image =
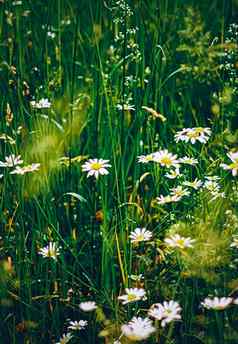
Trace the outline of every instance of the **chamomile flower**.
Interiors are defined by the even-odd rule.
[[[152,153],[147,155],[141,155],[137,157],[139,158],[137,158],[139,163],[148,164],[146,163],[153,162],[154,160],[154,154]]]
[[[176,235],[172,235],[164,240],[167,245],[168,246],[172,248],[177,248],[181,249],[188,248],[192,248],[195,241],[196,240],[189,238],[191,237],[185,237],[178,235],[180,234],[174,234]]]
[[[160,165],[168,168],[173,167],[177,168],[179,163],[177,157],[177,155],[173,155],[172,153],[168,152],[168,151],[166,148],[165,150],[161,150],[157,152],[154,153],[154,161],[160,164]]]
[[[83,311],[85,312],[89,312],[94,310],[98,307],[97,306],[95,301],[85,301],[87,302],[82,302],[79,304],[79,308]]]
[[[50,101],[46,98],[44,98],[40,99],[37,103],[37,101],[31,101],[30,103],[33,108],[39,109],[43,109],[50,108],[51,106],[51,102],[48,102]]]
[[[190,142],[194,145],[196,141],[199,141],[201,143],[206,143],[208,140],[211,134],[211,129],[209,128],[196,127],[194,128],[184,128],[180,131],[178,131],[175,135],[175,140],[176,142],[183,141],[187,143]]]
[[[135,302],[141,300],[146,300],[146,293],[144,289],[142,288],[125,288],[126,294],[118,297],[119,300],[121,300],[123,305],[124,305],[128,303]]]
[[[144,241],[149,241],[152,237],[152,232],[147,230],[145,229],[147,228],[137,228],[132,232],[131,232],[129,236],[130,238],[132,243],[136,243]]]
[[[44,257],[47,258],[54,258],[52,259],[57,260],[57,256],[60,255],[60,251],[58,247],[57,248],[57,244],[53,242],[48,242],[50,243],[46,246],[40,249],[38,253]]]
[[[191,193],[187,190],[189,189],[184,188],[186,189],[183,189],[182,186],[179,186],[175,188],[172,188],[171,196],[173,197],[173,196],[177,198],[177,201],[181,199],[182,197],[187,196]]]
[[[23,163],[23,160],[21,159],[21,155],[15,156],[15,154],[12,154],[10,155],[6,157],[5,156],[5,161],[0,161],[0,167],[14,167]]]
[[[96,177],[96,180],[99,176],[100,175],[105,175],[109,174],[107,168],[112,166],[108,163],[109,161],[110,160],[98,159],[90,159],[82,165],[82,171],[87,172],[87,177],[94,176]]]
[[[79,330],[85,329],[86,325],[87,327],[88,322],[85,320],[81,320],[79,321],[70,321],[69,323],[68,330],[78,331]]]
[[[163,320],[161,321],[161,325],[163,328],[167,324],[175,320],[177,320],[181,319],[181,315],[180,314],[182,309],[178,303],[178,302],[172,300],[168,302],[164,300],[163,304],[159,303],[152,305],[150,309],[149,310],[148,315],[152,317],[157,320]]]
[[[183,184],[184,185],[192,188],[196,190],[198,190],[203,184],[204,183],[200,180],[199,180],[196,178],[195,180],[191,182],[187,181],[184,181]]]
[[[191,165],[195,165],[198,164],[198,160],[187,156],[184,157],[179,159],[179,162],[185,164]]]
[[[179,199],[175,196],[168,195],[166,196],[161,195],[156,198],[157,203],[161,205],[165,204],[179,201]]]
[[[233,299],[229,297],[225,297],[217,298],[219,297],[210,298],[208,297],[204,299],[204,300],[201,304],[204,308],[218,310],[223,310],[228,307],[232,303]]]
[[[11,170],[10,174],[16,174],[23,175],[27,173],[38,171],[40,167],[40,163],[32,163],[32,164],[20,167],[21,166],[16,166],[16,167],[12,172]]]
[[[60,341],[55,344],[66,344],[72,339],[72,335],[69,333],[65,334],[63,334],[63,335],[60,339]]]
[[[134,341],[141,341],[147,339],[156,330],[152,323],[152,322],[149,318],[133,317],[131,321],[130,321],[126,324],[122,325],[121,328],[123,335],[127,337],[129,340]]]
[[[177,169],[172,170],[169,172],[165,174],[165,177],[170,179],[174,179],[180,176],[181,176],[179,168],[175,168]]]
[[[230,243],[230,247],[238,248],[238,237],[237,236],[233,236],[233,240],[231,244]]]
[[[233,176],[237,176],[238,174],[238,151],[234,152],[231,152],[227,153],[227,155],[232,162],[229,164],[221,164],[221,167],[225,170],[229,170],[231,171]]]

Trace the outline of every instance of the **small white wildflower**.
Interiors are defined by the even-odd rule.
[[[56,244],[57,243],[52,242],[48,242],[50,243],[46,246],[40,249],[38,253],[44,257],[47,258],[54,258],[52,259],[57,260],[57,256],[61,254],[60,253],[59,249]]]
[[[179,168],[175,168],[177,169],[172,170],[168,173],[165,174],[165,178],[166,177],[170,179],[174,179],[180,176],[181,175],[180,172]]]
[[[196,178],[195,180],[191,182],[187,181],[185,181],[184,180],[183,185],[190,187],[191,187],[196,190],[198,190],[203,184],[204,183],[200,180],[199,180]]]
[[[219,297],[210,298],[208,297],[204,299],[204,300],[201,304],[204,308],[218,310],[222,310],[226,308],[232,303],[233,299],[229,297],[225,297],[217,298]]]
[[[147,228],[137,228],[132,232],[131,232],[129,236],[132,242],[132,243],[136,243],[144,241],[149,241],[152,237],[152,232],[147,230],[145,229]]]
[[[178,168],[178,162],[177,155],[173,155],[172,153],[168,152],[168,151],[166,148],[165,150],[161,150],[157,152],[153,153],[154,157],[154,161],[158,163],[162,166],[164,166],[168,168],[173,167]]]
[[[221,164],[221,167],[225,170],[229,170],[231,171],[233,176],[237,176],[238,174],[238,151],[234,152],[231,152],[227,153],[227,155],[232,162],[229,164]]]
[[[85,329],[86,325],[87,327],[88,322],[85,320],[82,320],[78,321],[70,321],[69,323],[68,330],[80,330]]]
[[[87,177],[94,176],[96,177],[96,180],[99,176],[100,175],[105,175],[109,174],[108,170],[105,168],[107,168],[112,166],[108,163],[109,161],[110,160],[96,159],[90,159],[82,165],[82,171],[87,172]]]
[[[129,339],[132,341],[139,341],[147,339],[156,330],[152,323],[152,322],[149,318],[133,317],[131,321],[121,326],[122,333]]]
[[[16,174],[23,175],[27,173],[38,171],[40,167],[40,163],[32,163],[32,164],[25,166],[19,167],[21,166],[16,166],[15,170],[11,171],[10,174]]]
[[[154,156],[152,152],[151,154],[145,155],[141,155],[137,157],[139,163],[142,163],[147,164],[147,163],[155,161],[154,160]]]
[[[63,334],[63,335],[60,339],[60,341],[55,344],[66,344],[72,339],[72,335],[69,333],[65,334]]]
[[[178,302],[172,300],[168,302],[164,300],[163,304],[159,303],[152,305],[148,313],[149,315],[157,320],[162,320],[161,325],[163,327],[167,324],[175,320],[177,320],[181,319],[181,308]]]
[[[233,247],[238,248],[238,237],[237,236],[233,236],[233,240],[231,244],[230,243],[230,247]]]
[[[121,300],[123,305],[125,305],[125,304],[141,300],[146,300],[146,293],[144,289],[142,288],[125,288],[126,294],[118,297],[119,300]]]
[[[50,108],[51,106],[51,102],[48,102],[50,101],[46,98],[44,98],[40,99],[37,103],[36,101],[31,101],[30,103],[33,108],[39,109]]]
[[[162,205],[165,204],[179,201],[180,198],[179,198],[175,196],[168,195],[166,196],[160,195],[160,196],[156,198],[157,203]]]
[[[174,234],[176,235],[172,235],[164,240],[167,245],[172,248],[181,248],[179,249],[189,248],[193,247],[195,240],[190,238],[191,237],[185,237],[178,235],[180,234]]]
[[[191,193],[187,190],[189,189],[184,188],[186,189],[183,189],[182,186],[179,186],[175,188],[172,188],[171,196],[173,197],[174,196],[178,199],[176,200],[180,200],[182,197],[187,196]]]
[[[211,134],[211,129],[209,128],[195,127],[197,128],[185,128],[175,134],[175,140],[176,142],[183,141],[187,143],[188,142],[192,142],[190,143],[195,144],[196,141],[198,141],[202,143],[206,143],[208,140]]]
[[[15,156],[15,154],[12,154],[10,155],[6,157],[5,156],[5,161],[0,161],[0,167],[14,167],[23,163],[23,160],[21,159],[21,155]]]
[[[193,165],[198,164],[198,160],[187,156],[184,157],[179,159],[179,162],[184,164]]]
[[[89,312],[94,310],[98,307],[97,306],[95,301],[88,301],[84,302],[81,302],[79,305],[80,309],[85,312]]]

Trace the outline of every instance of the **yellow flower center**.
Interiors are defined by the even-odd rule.
[[[102,168],[102,164],[97,162],[91,164],[91,169],[94,170],[100,170]]]
[[[184,246],[184,239],[178,239],[177,242],[178,245],[182,247]]]
[[[134,294],[128,294],[127,298],[128,296],[128,301],[134,301],[136,299],[136,295]]]
[[[144,235],[143,234],[139,234],[136,238],[136,241],[143,241],[144,239]]]
[[[171,158],[164,156],[166,157],[161,158],[161,160],[160,160],[162,164],[167,165],[171,165],[172,163],[172,162]]]
[[[199,131],[195,132],[197,131],[190,131],[192,132],[188,132],[186,135],[190,138],[198,138],[200,136],[200,132]]]

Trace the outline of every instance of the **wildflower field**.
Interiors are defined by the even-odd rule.
[[[97,344],[157,343],[164,344],[238,344],[238,52],[238,0],[232,0],[25,0],[0,0],[0,259],[0,344]]]

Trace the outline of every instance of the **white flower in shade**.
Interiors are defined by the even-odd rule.
[[[156,197],[156,199],[157,203],[162,205],[165,204],[179,201],[179,199],[177,197],[169,195],[165,196],[161,195],[158,197]]]
[[[147,163],[155,161],[154,160],[154,155],[152,152],[151,154],[145,155],[141,155],[137,157],[139,163],[142,163],[147,164]]]
[[[176,142],[183,141],[187,143],[188,142],[192,142],[190,143],[195,144],[196,141],[198,141],[202,143],[206,143],[208,140],[211,134],[211,129],[209,128],[195,127],[197,128],[185,128],[175,134],[175,140]]]
[[[162,166],[164,166],[168,168],[173,167],[177,168],[179,163],[177,159],[177,155],[173,155],[172,153],[168,152],[168,150],[166,149],[154,153],[154,161],[158,163]]]
[[[66,344],[72,339],[72,335],[68,333],[67,334],[63,334],[63,335],[60,339],[60,341],[55,344]]]
[[[204,299],[204,300],[201,304],[204,308],[218,310],[222,310],[226,308],[232,303],[233,299],[229,297],[225,297],[217,298],[219,297],[210,298],[208,297]]]
[[[145,229],[147,228],[137,228],[132,232],[131,232],[129,236],[132,242],[132,243],[136,243],[144,241],[149,241],[152,237],[152,232],[147,230]]]
[[[121,111],[123,110],[126,111],[135,111],[136,109],[135,110],[135,105],[130,104],[126,104],[127,103],[123,104],[117,104],[116,108]]]
[[[198,160],[187,156],[184,157],[179,159],[179,162],[184,164],[193,165],[198,164]]]
[[[149,316],[150,316],[157,320],[162,320],[161,325],[163,327],[167,324],[175,320],[177,320],[181,319],[181,315],[180,314],[182,309],[178,303],[178,302],[172,300],[168,302],[164,300],[163,304],[159,303],[152,305],[148,312]]]
[[[56,244],[57,243],[52,242],[48,242],[50,243],[46,246],[40,249],[38,253],[44,257],[47,258],[54,258],[52,259],[57,260],[57,256],[61,254],[60,253],[59,249]]]
[[[172,196],[176,197],[176,199],[177,201],[181,199],[182,197],[187,196],[191,193],[188,191],[189,190],[185,188],[184,190],[182,187],[183,186],[179,186],[175,188],[172,188],[171,196],[174,197]]]
[[[174,179],[178,177],[179,176],[181,176],[179,168],[175,168],[177,169],[172,170],[168,173],[165,174],[165,178],[166,177],[170,179]]]
[[[78,321],[70,321],[69,323],[68,330],[74,330],[72,331],[77,330],[75,331],[80,330],[85,329],[85,328],[88,324],[89,323],[85,320],[82,320]]]
[[[82,165],[82,171],[87,172],[87,177],[91,176],[95,176],[97,179],[99,176],[100,175],[105,175],[109,174],[108,170],[106,168],[110,167],[112,166],[108,163],[109,161],[110,160],[96,159],[90,159]]]
[[[122,333],[129,339],[132,341],[139,341],[147,339],[156,330],[152,323],[152,322],[149,318],[133,317],[131,321],[121,326]]]
[[[220,190],[220,185],[214,180],[209,180],[211,179],[204,181],[203,188],[205,189],[209,192],[213,194],[213,193],[217,194]]]
[[[98,307],[97,306],[95,301],[88,301],[84,302],[81,302],[79,305],[80,309],[85,312],[89,312],[94,310]]]
[[[231,163],[227,165],[228,164],[221,164],[221,167],[225,170],[229,170],[231,171],[233,176],[237,176],[238,172],[238,151],[236,152],[231,152],[227,153],[227,155],[230,159],[232,161]]]
[[[195,240],[190,238],[191,237],[183,237],[178,234],[174,234],[176,235],[172,235],[164,240],[167,245],[168,246],[174,248],[181,248],[179,249],[189,248],[193,247],[193,242],[194,244]]]
[[[22,160],[20,155],[16,156],[14,155],[16,154],[12,154],[10,155],[6,157],[5,156],[5,161],[0,161],[0,167],[14,167],[23,163],[23,160]]]
[[[144,289],[142,288],[125,288],[126,294],[118,297],[119,300],[121,300],[123,305],[129,303],[141,300],[146,300],[146,293]]]
[[[230,247],[233,247],[238,248],[238,237],[236,236],[237,237],[233,236],[233,240],[231,244],[230,243]]]
[[[192,188],[196,190],[198,190],[203,184],[204,183],[200,180],[199,180],[196,178],[195,180],[191,182],[187,181],[184,181],[183,184],[184,185]]]
[[[12,172],[11,170],[10,174],[16,174],[23,175],[27,173],[38,171],[40,167],[40,163],[32,163],[32,164],[25,166],[19,167],[21,166],[16,166],[16,167]]]
[[[30,103],[32,107],[37,109],[50,108],[51,106],[51,104],[47,98],[43,98],[41,99],[37,102],[35,101],[31,101]]]

